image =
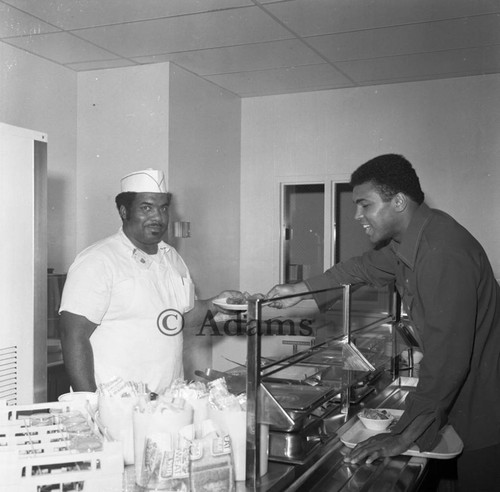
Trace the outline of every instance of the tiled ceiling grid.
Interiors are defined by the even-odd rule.
[[[0,41],[77,71],[111,68],[170,61],[242,97],[255,96],[496,73],[500,73],[500,0],[90,0],[0,0]]]

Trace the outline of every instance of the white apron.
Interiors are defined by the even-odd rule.
[[[190,310],[194,305],[194,287],[187,268],[182,259],[172,247],[164,246],[154,258],[137,249],[133,252],[133,260],[128,259],[127,271],[120,277],[120,281],[114,285],[109,306],[104,318],[90,338],[94,354],[95,375],[97,384],[119,376],[126,380],[146,383],[151,391],[160,392],[171,385],[172,381],[183,376],[182,354],[183,342],[182,330],[183,326],[182,314]]]

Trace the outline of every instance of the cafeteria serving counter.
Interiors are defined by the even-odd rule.
[[[344,455],[350,450],[342,443],[342,436],[359,421],[355,415],[363,408],[380,408],[401,409],[407,394],[416,386],[416,378],[400,377],[391,382],[389,375],[384,375],[377,383],[374,392],[365,400],[359,404],[351,407],[344,423],[341,419],[325,419],[325,434],[334,436],[319,449],[315,456],[311,457],[310,463],[295,470],[296,476],[293,483],[284,490],[291,491],[329,491],[376,491],[389,490],[414,491],[418,490],[425,477],[429,459],[423,457],[409,456],[402,456],[380,459],[371,464],[350,464],[343,461]]]
[[[345,492],[416,491],[420,490],[425,481],[430,459],[416,456],[402,456],[380,459],[371,464],[350,464],[343,461],[344,455],[349,449],[342,443],[341,436],[357,423],[356,413],[363,408],[385,408],[398,409],[402,408],[406,395],[416,386],[417,378],[401,376],[394,380],[390,374],[385,373],[373,383],[373,391],[358,404],[352,405],[348,414],[343,416],[338,414],[324,418],[321,439],[318,445],[301,464],[282,463],[270,460],[267,474],[260,478],[255,485],[236,481],[236,492]],[[125,473],[124,492],[144,492],[135,484],[134,467],[128,466]]]
[[[430,460],[424,456],[400,456],[378,460],[371,464],[351,464],[343,461],[348,449],[342,437],[360,423],[357,414],[362,408],[384,408],[396,410],[403,408],[405,398],[418,384],[412,366],[412,342],[405,331],[398,328],[401,322],[399,300],[394,288],[365,290],[347,285],[320,292],[326,294],[331,290],[336,301],[326,310],[317,310],[289,323],[275,310],[265,310],[272,301],[250,297],[246,314],[246,329],[247,351],[246,364],[231,372],[228,381],[238,387],[238,392],[246,390],[247,413],[246,430],[246,481],[236,482],[236,491],[282,492],[337,491],[380,491],[387,490],[418,491],[425,478]],[[287,336],[282,327],[305,322],[311,329],[310,345],[300,351],[272,360],[261,357],[261,346],[268,336]],[[266,443],[260,442],[262,427],[268,427],[269,433],[267,472],[260,477],[261,455]],[[126,492],[140,492],[129,475],[134,471],[126,470],[130,485]]]
[[[277,491],[343,491],[418,490],[425,476],[429,460],[422,456],[400,456],[376,461],[369,465],[344,463],[344,456],[348,451],[341,437],[360,421],[356,415],[363,408],[386,408],[397,410],[402,408],[407,394],[415,388],[417,380],[413,377],[412,340],[408,338],[406,320],[402,320],[399,299],[393,285],[380,289],[346,285],[331,289],[315,292],[316,298],[335,299],[332,304],[312,314],[309,325],[314,329],[310,347],[271,363],[261,358],[261,344],[265,342],[265,336],[250,336],[269,332],[269,318],[277,313],[267,313],[265,307],[274,301],[255,299],[248,301],[246,382],[247,396],[247,437],[246,490]],[[292,398],[301,393],[305,385],[326,393],[325,399],[320,399],[305,408],[293,403],[294,398],[281,399],[270,383],[275,377],[283,386],[288,376],[291,380],[285,389]],[[269,473],[260,478],[259,460],[261,445],[258,431],[261,425],[269,425]],[[360,387],[362,392],[359,398],[357,392]],[[289,377],[295,373],[300,377]]]

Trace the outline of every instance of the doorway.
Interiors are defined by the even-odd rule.
[[[341,182],[326,178],[323,182],[310,183],[298,182],[281,184],[281,250],[280,283],[295,283],[322,273],[334,264],[359,255],[373,247],[363,229],[354,219],[355,205],[352,200],[352,188],[348,182]]]
[[[325,184],[286,184],[283,188],[283,232],[282,239],[283,263],[282,270],[285,283],[294,283],[322,273],[324,269],[324,244]]]
[[[334,207],[334,264],[346,260],[352,257],[360,255],[373,247],[363,229],[354,219],[356,207],[352,200],[352,186],[348,183],[334,183],[333,187]]]

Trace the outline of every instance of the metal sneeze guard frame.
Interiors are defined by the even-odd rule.
[[[263,327],[262,307],[277,301],[302,296],[342,290],[342,335],[331,337],[312,347],[316,348],[335,340],[343,343],[345,347],[351,347],[351,317],[352,285],[348,284],[336,287],[314,291],[307,291],[271,299],[249,298],[248,305],[246,330],[247,338],[247,379],[246,383],[247,399],[247,427],[246,450],[246,485],[251,490],[256,490],[260,479],[260,451],[261,447],[260,436],[260,424],[268,422],[270,408],[274,417],[285,421],[290,418],[286,411],[280,406],[261,382],[262,376],[261,355]],[[392,325],[400,313],[397,295],[392,285],[386,315],[380,319],[379,323],[388,322]],[[280,364],[290,359],[289,365],[295,364],[300,358],[300,353],[281,359]],[[347,394],[343,395],[343,413],[347,411],[349,404],[349,386],[346,387]],[[393,344],[393,357],[396,353],[396,332],[391,328]],[[364,360],[369,368],[369,362],[364,359],[361,353],[354,347],[354,355]],[[392,370],[397,371],[397,365],[393,365]],[[265,366],[266,368],[278,363],[272,363]]]

